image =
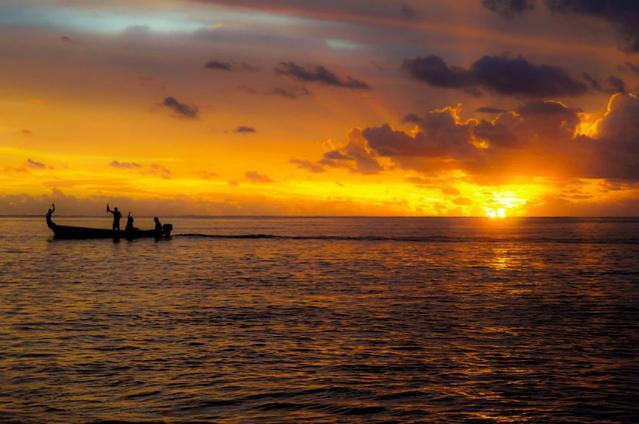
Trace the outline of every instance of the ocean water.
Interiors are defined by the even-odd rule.
[[[245,422],[637,422],[639,418],[639,219],[546,219],[270,218],[172,218],[175,238],[158,242],[148,239],[114,243],[109,240],[53,241],[42,218],[0,218],[0,422]],[[109,227],[109,220],[101,218],[57,218],[58,223]],[[136,223],[151,228],[151,218],[137,218]]]

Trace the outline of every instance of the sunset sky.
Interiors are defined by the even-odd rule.
[[[639,215],[639,2],[620,0],[267,0],[87,0],[4,0],[0,6],[0,214],[40,214],[54,201],[60,214],[103,214],[106,201],[140,215],[425,215],[465,216],[574,215]]]

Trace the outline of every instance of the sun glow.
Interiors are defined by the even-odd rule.
[[[487,217],[491,219],[502,219],[507,217],[506,209],[504,208],[499,208],[495,209],[487,207],[485,207],[485,212]]]
[[[485,215],[489,218],[494,219],[500,219],[512,215],[516,215],[520,213],[522,209],[528,202],[527,200],[517,195],[511,191],[502,191],[493,193],[492,197],[484,208]]]
[[[600,120],[591,114],[583,113],[579,114],[580,121],[575,130],[574,137],[583,136],[592,137],[596,137],[598,133],[598,129]]]

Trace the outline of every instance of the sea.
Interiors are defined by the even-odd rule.
[[[347,423],[351,422],[592,423],[639,423],[639,219],[599,218],[374,218],[200,217],[162,218],[175,226],[171,240],[54,240],[42,217],[0,217],[0,423],[11,423],[290,422]],[[110,228],[108,218],[57,218],[59,224]],[[152,228],[152,218],[137,217],[136,225]]]

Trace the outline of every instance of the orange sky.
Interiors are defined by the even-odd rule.
[[[223,1],[139,1],[133,6],[123,1],[8,1],[0,5],[0,49],[3,53],[0,86],[0,214],[40,214],[54,200],[61,214],[101,214],[107,201],[137,214],[288,215],[638,215],[639,205],[639,113],[637,53],[623,43],[636,34],[621,31],[612,17],[554,11],[539,4],[531,11],[490,10],[479,1]]]

